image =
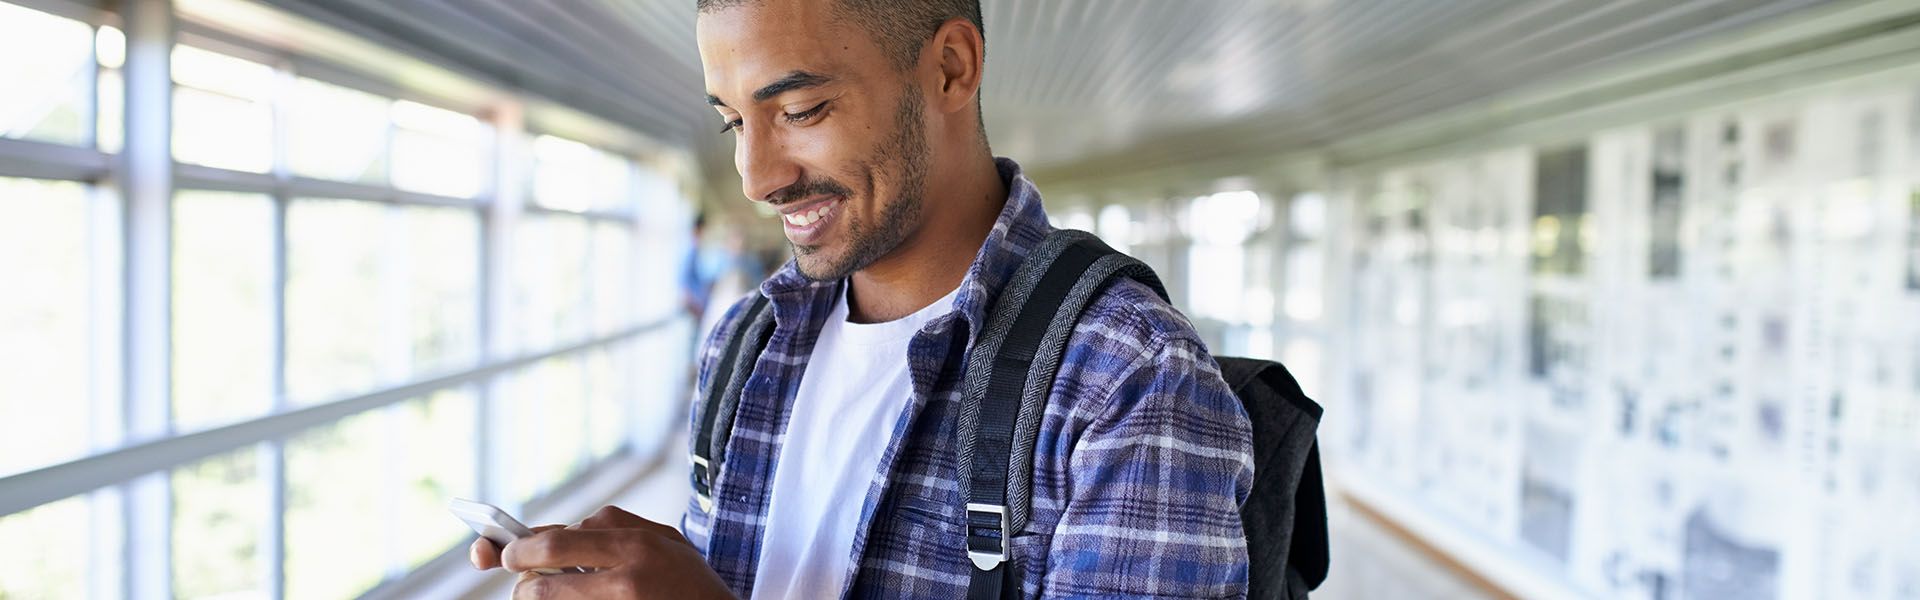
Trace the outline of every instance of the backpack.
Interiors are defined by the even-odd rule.
[[[1111,249],[1090,233],[1057,229],[1031,251],[998,297],[968,359],[959,413],[961,491],[966,502],[964,533],[972,569],[968,597],[973,600],[1019,597],[1019,564],[1007,560],[1006,536],[1025,527],[1031,503],[1032,456],[1045,403],[1079,313],[1111,282],[1122,276],[1144,283],[1164,300],[1168,297],[1156,275],[1144,263]],[[1249,599],[1302,599],[1326,578],[1329,560],[1324,494],[1315,433],[1322,409],[1305,395],[1286,368],[1272,361],[1216,356],[1224,381],[1242,402],[1252,424],[1255,482],[1241,511],[1250,561]],[[767,299],[757,293],[730,323],[732,334],[711,374],[691,452],[693,487],[702,509],[711,511],[710,476],[718,471],[747,372],[766,344],[774,326]]]

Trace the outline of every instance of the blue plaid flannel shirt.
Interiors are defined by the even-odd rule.
[[[1092,301],[1075,329],[1045,409],[1034,458],[1031,522],[1010,538],[1010,558],[1022,568],[1024,597],[1245,597],[1249,568],[1240,512],[1253,481],[1251,429],[1243,408],[1224,383],[1209,353],[1185,317],[1137,282],[1121,281]],[[996,296],[1027,252],[1051,231],[1037,190],[1013,161],[1002,158],[997,164],[1010,192],[1006,204],[962,281],[952,312],[929,323],[911,340],[907,356],[912,386],[866,495],[843,597],[964,598],[971,568],[963,535],[964,504],[958,490],[956,425],[965,358]],[[843,282],[809,282],[789,264],[762,284],[777,324],[744,389],[724,462],[713,483],[710,512],[691,499],[681,529],[738,596],[750,597],[788,415],[811,350]],[[704,391],[728,333],[724,324],[745,305],[736,303],[702,347],[698,389]],[[700,420],[698,394],[691,423]]]

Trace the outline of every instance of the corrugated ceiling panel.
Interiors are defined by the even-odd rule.
[[[1826,0],[985,0],[989,61],[985,98],[990,133],[997,149],[1039,168],[1098,163],[1140,168],[1230,152],[1273,151],[1324,143],[1767,18]],[[709,134],[694,36],[694,0],[268,0],[336,10],[391,34],[407,36],[503,80],[524,84],[660,138],[695,146],[715,169],[730,169],[730,141]]]

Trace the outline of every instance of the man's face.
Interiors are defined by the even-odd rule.
[[[735,162],[749,200],[768,202],[779,213],[802,275],[815,280],[838,279],[860,270],[889,253],[920,228],[929,159],[922,94],[909,74],[899,72],[862,27],[833,18],[829,1],[761,0],[702,13],[696,32],[710,101],[736,139]]]

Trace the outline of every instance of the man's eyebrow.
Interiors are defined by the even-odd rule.
[[[803,71],[793,71],[757,90],[752,94],[755,103],[763,102],[785,92],[824,85],[832,81],[831,77],[815,73]],[[710,92],[706,97],[708,105],[718,107],[728,107],[726,103]]]
[[[832,78],[824,75],[803,71],[794,71],[762,87],[753,93],[753,98],[756,103],[763,102],[782,93],[793,90],[820,86],[831,82]]]

